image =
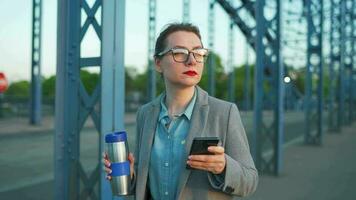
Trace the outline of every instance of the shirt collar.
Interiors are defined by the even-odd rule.
[[[196,90],[195,88],[193,98],[191,100],[185,110],[180,116],[185,115],[189,121],[191,118],[191,117],[194,107],[196,100]],[[159,122],[162,118],[167,117],[168,117],[168,110],[165,104],[166,93],[163,93],[163,96],[162,94],[160,102],[161,106],[161,110],[159,116]]]

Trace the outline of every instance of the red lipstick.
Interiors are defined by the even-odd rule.
[[[196,76],[197,74],[198,73],[192,70],[190,70],[183,73],[184,74],[185,74],[189,76]]]

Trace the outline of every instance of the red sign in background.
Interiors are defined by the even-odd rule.
[[[1,93],[5,92],[8,86],[8,82],[7,82],[5,74],[2,72],[0,72],[0,93]]]

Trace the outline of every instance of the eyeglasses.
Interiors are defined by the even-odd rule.
[[[190,51],[188,49],[180,47],[175,47],[157,54],[158,56],[162,56],[170,52],[171,52],[173,57],[174,61],[180,63],[184,63],[188,61],[190,54],[191,52],[198,63],[202,63],[205,62],[206,59],[208,54],[208,49],[202,48],[192,49],[194,50]]]

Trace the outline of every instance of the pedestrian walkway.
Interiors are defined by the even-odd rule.
[[[270,176],[261,176],[259,185],[255,194],[248,198],[248,200],[342,200],[356,200],[356,123],[353,123],[351,126],[343,128],[341,133],[325,133],[322,146],[307,146],[302,144],[286,147],[284,154],[284,165],[282,174],[278,177]]]

